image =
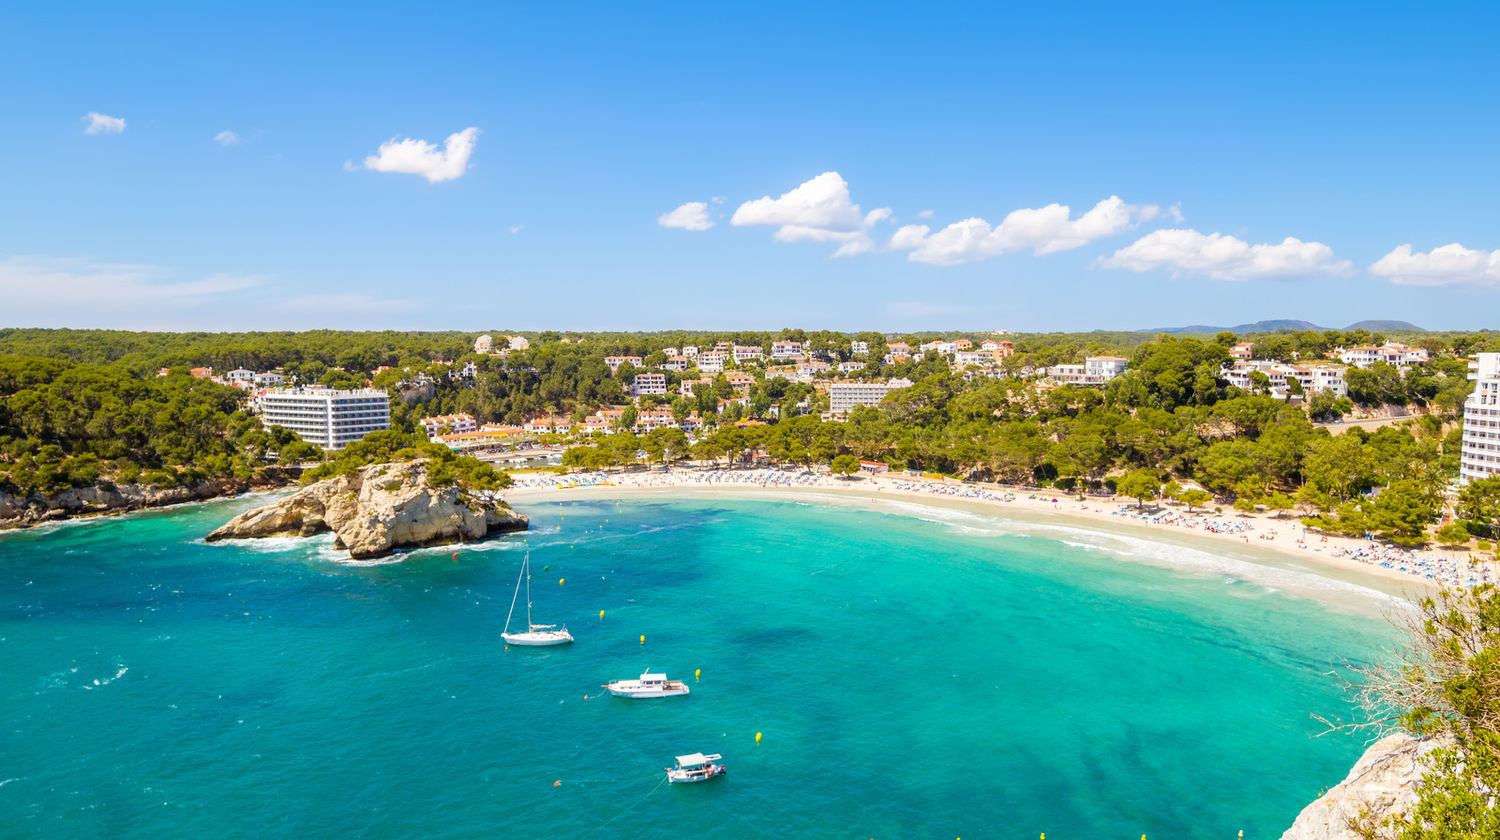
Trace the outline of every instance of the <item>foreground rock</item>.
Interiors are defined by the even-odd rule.
[[[207,540],[311,535],[332,530],[337,536],[337,545],[359,559],[383,557],[397,549],[479,540],[490,534],[527,529],[528,520],[497,499],[472,494],[456,486],[435,487],[429,482],[427,460],[369,465],[354,475],[334,478],[312,484],[281,501],[246,512],[209,534]]]
[[[1384,819],[1406,813],[1417,799],[1417,786],[1427,769],[1425,758],[1432,750],[1445,744],[1437,739],[1419,739],[1403,733],[1393,733],[1370,746],[1345,779],[1303,810],[1290,828],[1282,836],[1282,840],[1361,840],[1366,836],[1358,828],[1378,826]]]

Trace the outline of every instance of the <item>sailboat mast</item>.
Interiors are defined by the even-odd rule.
[[[512,603],[508,614],[504,632],[508,632],[510,622],[519,593],[521,585],[521,576],[526,576],[528,570],[529,560],[529,551],[528,551],[521,567],[521,571],[513,597]],[[528,625],[529,623],[529,602],[528,604]],[[528,585],[528,603],[529,601],[529,587]]]
[[[527,629],[529,633],[532,628],[532,622],[531,609],[532,603],[530,589],[530,581],[531,577],[529,569],[529,552],[525,570],[527,597]]]

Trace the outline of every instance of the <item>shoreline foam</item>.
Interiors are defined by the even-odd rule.
[[[1193,523],[1209,521],[1240,529],[1230,533],[1160,523],[1138,517],[1136,503],[1109,499],[1078,500],[1067,495],[1035,494],[999,487],[872,476],[849,482],[824,475],[785,480],[795,474],[764,470],[678,470],[666,473],[631,473],[606,475],[607,482],[578,483],[578,476],[525,477],[504,495],[518,504],[589,498],[692,497],[721,495],[850,504],[894,515],[920,516],[922,508],[962,512],[997,524],[1004,533],[1039,536],[1066,541],[1069,534],[1116,556],[1188,572],[1219,572],[1278,590],[1291,578],[1297,594],[1338,605],[1353,606],[1353,601],[1390,603],[1407,602],[1436,590],[1439,581],[1355,558],[1355,552],[1371,552],[1376,543],[1344,537],[1308,534],[1297,520],[1258,515],[1194,514]],[[1150,548],[1160,545],[1197,552],[1223,561],[1222,568],[1196,557],[1189,564]],[[1185,509],[1147,507],[1147,513],[1173,514],[1186,521]],[[753,480],[758,476],[774,478],[764,482]]]

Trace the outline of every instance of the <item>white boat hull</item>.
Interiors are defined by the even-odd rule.
[[[706,781],[710,779],[725,775],[728,770],[722,766],[715,765],[711,771],[686,771],[673,768],[666,771],[669,783],[694,783]]]
[[[689,694],[690,690],[686,685],[678,684],[665,687],[647,687],[612,683],[605,686],[613,696],[632,698],[650,698],[683,695]]]
[[[522,646],[552,646],[572,643],[574,639],[568,631],[564,630],[557,631],[541,631],[521,633],[502,633],[502,638],[507,644]]]

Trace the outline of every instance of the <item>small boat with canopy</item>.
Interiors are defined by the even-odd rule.
[[[700,782],[727,774],[727,769],[721,764],[722,756],[718,754],[709,754],[695,753],[676,757],[676,766],[666,769],[668,781],[672,783],[689,783]]]

